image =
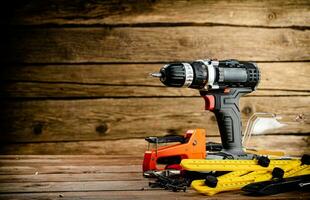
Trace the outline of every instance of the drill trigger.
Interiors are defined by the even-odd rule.
[[[205,101],[205,110],[208,110],[213,111],[215,107],[215,97],[212,95],[204,95],[203,97]]]

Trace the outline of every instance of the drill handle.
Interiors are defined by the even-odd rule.
[[[206,110],[209,110],[215,113],[220,133],[222,143],[223,147],[223,152],[234,156],[241,156],[245,155],[242,145],[242,125],[240,112],[239,105],[239,101],[240,97],[248,93],[252,92],[252,88],[232,88],[227,92],[222,90],[216,91],[217,90],[211,91],[201,91],[201,94],[204,98],[206,102]]]

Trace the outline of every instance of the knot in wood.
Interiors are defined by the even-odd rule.
[[[108,125],[105,123],[98,125],[95,130],[96,130],[97,133],[101,135],[106,134],[106,133],[108,130]]]
[[[246,106],[242,109],[242,113],[248,115],[250,115],[253,111],[253,110],[250,106]]]
[[[270,20],[274,20],[278,17],[277,16],[275,12],[270,12],[272,13],[269,13],[267,17],[269,21]]]
[[[215,116],[213,114],[210,118],[211,121],[217,121]]]
[[[33,129],[33,133],[36,135],[42,134],[43,130],[43,124],[41,122],[37,122],[39,123],[34,124]]]

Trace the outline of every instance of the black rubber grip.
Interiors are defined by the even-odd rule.
[[[215,106],[213,111],[215,114],[217,121],[221,137],[223,148],[223,152],[233,155],[240,156],[245,155],[242,146],[242,128],[240,112],[239,105],[239,101],[240,97],[248,93],[252,92],[252,88],[230,88],[230,92],[226,93],[220,91],[212,92],[205,93],[209,95],[214,95],[215,99]]]
[[[248,193],[248,194],[260,196],[265,195],[271,195],[286,192],[303,189],[301,190],[308,191],[310,190],[310,175],[300,175],[302,176],[297,176],[276,180],[267,181],[251,183],[243,187],[242,190]]]
[[[157,137],[149,136],[151,137],[147,137],[144,139],[150,143],[169,143],[176,142],[185,143],[186,141],[186,140],[183,136],[173,135],[168,135],[170,136]]]

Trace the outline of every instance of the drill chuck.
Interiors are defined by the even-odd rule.
[[[223,89],[229,87],[249,87],[254,91],[259,82],[260,74],[258,68],[256,64],[252,62],[245,62],[234,60],[213,61],[211,60],[200,60],[190,63],[174,63],[166,65],[160,69],[160,73],[153,73],[152,76],[159,77],[162,83],[167,86],[174,87],[186,87],[198,89],[202,90]]]

